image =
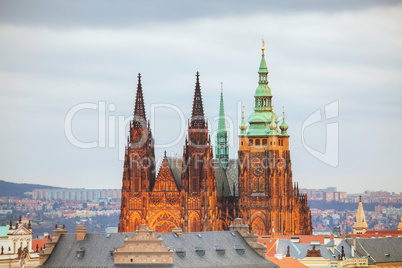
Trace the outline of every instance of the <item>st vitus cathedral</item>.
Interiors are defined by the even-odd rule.
[[[212,145],[208,131],[208,124],[204,114],[199,75],[197,71],[192,113],[183,150],[183,158],[173,158],[165,156],[158,171],[155,165],[154,140],[149,122],[146,117],[141,80],[141,75],[138,76],[138,81],[134,113],[134,117],[130,124],[130,131],[125,152],[119,232],[133,232],[141,224],[146,224],[156,232],[171,232],[173,228],[180,227],[185,232],[193,232],[227,230],[233,220],[240,217],[249,225],[250,231],[260,234],[278,234],[295,235],[312,233],[310,209],[307,204],[307,196],[300,194],[297,185],[293,185],[287,128],[284,115],[278,130],[279,119],[273,110],[272,97],[267,78],[268,74],[263,47],[259,72],[259,84],[255,93],[255,108],[248,120],[249,126],[244,122],[244,110],[240,127],[238,159],[230,160],[228,156],[228,136],[226,132],[222,90],[220,102],[219,125],[214,158]]]

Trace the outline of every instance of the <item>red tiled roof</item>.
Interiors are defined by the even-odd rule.
[[[379,238],[388,236],[395,237],[400,237],[398,236],[402,235],[402,231],[394,230],[369,230],[362,234],[354,234],[350,233],[341,237],[345,238],[346,237],[357,238],[355,237],[364,238],[372,238],[373,236],[377,238]]]
[[[42,246],[42,249],[45,248],[45,244],[47,241],[47,239],[32,239],[32,248],[35,252],[36,250],[36,245],[38,245],[38,246],[39,251]]]
[[[274,257],[274,256],[276,253],[277,240],[278,242],[279,238],[262,238],[260,237],[258,241],[259,243],[264,244],[264,242],[267,247],[267,256],[270,257]]]
[[[309,267],[303,264],[291,257],[283,257],[282,260],[280,260],[274,257],[268,257],[268,260],[278,265],[279,265],[280,268],[304,268]]]

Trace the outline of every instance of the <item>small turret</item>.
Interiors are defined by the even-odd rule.
[[[246,135],[246,131],[248,127],[244,120],[244,111],[243,109],[242,111],[242,120],[240,125],[239,128],[241,130],[240,132],[240,136],[242,136]],[[243,108],[244,109],[244,105]]]
[[[285,121],[285,111],[283,111],[283,117],[282,121],[283,120],[281,125],[280,126],[281,131],[281,135],[285,136],[289,136],[287,132],[288,128],[288,126]]]
[[[277,118],[275,118],[275,115],[272,109],[272,116],[271,121],[269,125],[269,129],[270,129],[268,134],[269,136],[278,135],[277,128]]]

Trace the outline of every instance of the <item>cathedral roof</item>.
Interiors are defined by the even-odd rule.
[[[226,176],[228,181],[231,186],[230,190],[232,191],[232,195],[236,195],[238,194],[237,190],[238,192],[238,160],[236,159],[232,159],[234,160],[229,160],[229,162],[226,171]],[[235,185],[235,189],[235,193],[233,193],[233,185]]]
[[[236,183],[238,176],[237,160],[229,160],[228,166],[225,170],[219,160],[216,159],[214,163],[215,172],[215,176],[217,191],[217,196],[222,196],[222,188],[224,188],[224,196],[233,196],[233,185],[234,183],[237,190],[237,185]],[[168,165],[172,172],[174,178],[179,188],[181,184],[182,162],[182,158],[171,157],[167,157]]]
[[[171,169],[172,173],[177,185],[179,190],[180,190],[181,182],[182,164],[182,160],[181,158],[173,157],[167,157],[168,164],[170,169]]]
[[[215,160],[214,166],[215,170],[215,175],[217,191],[217,195],[220,196],[232,196],[232,191],[230,186],[228,180],[226,172],[221,163],[219,160]],[[224,193],[222,193],[222,189],[224,188]]]

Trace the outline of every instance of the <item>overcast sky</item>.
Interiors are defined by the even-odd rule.
[[[210,123],[211,137],[214,143],[219,109],[220,82],[223,81],[223,90],[231,143],[230,157],[236,157],[240,107],[244,105],[246,117],[251,114],[254,101],[253,95],[258,84],[258,69],[261,56],[261,37],[266,41],[266,57],[275,112],[280,116],[284,105],[289,127],[293,180],[298,181],[301,188],[324,188],[335,185],[339,190],[355,193],[367,190],[384,190],[402,192],[401,174],[402,144],[400,137],[402,130],[402,4],[395,1],[252,1],[13,1],[0,1],[0,180],[44,184],[68,187],[103,188],[120,188],[123,166],[118,149],[124,147],[127,132],[118,127],[119,123],[133,115],[137,75],[141,71],[147,117],[152,119],[152,128],[157,145],[156,156],[161,157],[164,152],[181,157],[184,143],[182,116],[187,120],[191,112],[196,71],[199,71],[205,111]],[[309,152],[313,150],[325,153],[327,141],[331,154],[339,152],[338,163],[330,165]],[[87,143],[97,142],[97,147],[85,149],[72,142],[64,123],[75,110],[71,125],[74,140]],[[338,103],[339,116],[325,121],[324,106],[334,102]],[[323,120],[304,128],[304,145],[302,141],[303,123],[319,109]],[[338,132],[327,135],[327,123],[339,127],[339,137],[332,141]]]

